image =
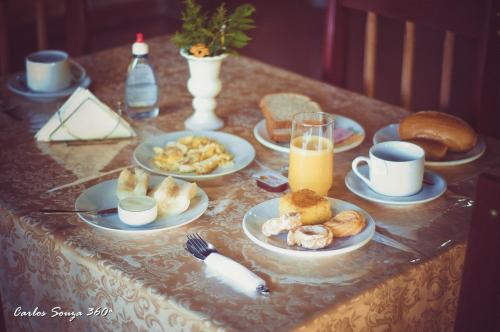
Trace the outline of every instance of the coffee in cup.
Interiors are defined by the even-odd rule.
[[[422,186],[424,172],[425,154],[424,150],[418,146],[409,142],[395,141],[389,141],[373,145],[369,152],[369,158],[361,156],[354,159],[352,163],[353,172],[373,190],[378,193],[389,196],[408,196],[416,194],[421,190]],[[362,162],[367,162],[369,169],[369,179],[359,172],[358,164]]]
[[[27,84],[30,89],[37,92],[56,92],[67,88],[71,85],[72,79],[69,57],[67,53],[59,50],[43,50],[31,54],[26,57],[26,70]]]

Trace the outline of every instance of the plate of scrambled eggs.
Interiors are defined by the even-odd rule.
[[[244,168],[254,160],[255,150],[249,142],[237,136],[222,132],[204,131],[180,131],[151,137],[137,147],[134,152],[134,159],[140,166],[151,172],[168,176],[172,176],[189,180],[208,179],[236,172]]]

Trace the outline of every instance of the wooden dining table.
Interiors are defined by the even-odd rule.
[[[49,101],[28,100],[7,91],[6,84],[11,77],[1,77],[0,97],[16,107],[14,111],[0,113],[0,249],[0,291],[6,328],[13,331],[176,331],[368,331],[405,330],[444,331],[453,329],[467,237],[478,175],[484,171],[500,169],[500,141],[485,137],[486,151],[478,160],[459,166],[426,168],[444,177],[448,188],[442,196],[428,203],[402,206],[373,203],[355,195],[345,186],[345,178],[356,155],[367,155],[375,131],[410,114],[406,110],[241,56],[231,56],[224,61],[221,74],[223,88],[217,99],[217,113],[226,122],[221,131],[240,136],[252,144],[256,151],[255,161],[239,172],[197,183],[209,196],[209,208],[200,218],[180,227],[145,233],[126,233],[100,229],[83,222],[77,215],[44,215],[38,212],[43,208],[71,209],[82,191],[100,182],[117,178],[117,169],[134,164],[133,151],[140,142],[152,136],[184,129],[184,121],[192,112],[190,95],[187,90],[188,69],[185,61],[166,36],[150,39],[151,61],[155,68],[160,90],[160,117],[141,122],[130,121],[138,135],[134,138],[100,142],[37,142],[33,136],[62,104],[65,98]],[[367,135],[360,146],[334,155],[334,182],[328,196],[355,204],[371,215],[376,223],[377,235],[364,246],[351,252],[330,257],[302,258],[271,252],[255,244],[243,233],[242,222],[245,213],[255,205],[283,194],[266,191],[258,187],[253,176],[263,169],[281,170],[288,162],[288,155],[262,146],[254,137],[253,129],[262,118],[258,102],[264,95],[276,92],[303,93],[318,102],[325,111],[351,118],[362,125]],[[186,234],[198,233],[215,245],[221,253],[244,265],[266,281],[271,291],[269,297],[245,293],[210,273],[204,265],[185,251]],[[130,47],[126,45],[77,58],[93,80],[89,90],[114,110],[123,99],[127,66],[131,58]],[[408,247],[386,244],[387,237]],[[57,190],[50,190],[66,184],[71,184]]]

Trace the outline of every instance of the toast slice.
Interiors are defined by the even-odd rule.
[[[266,126],[271,139],[278,142],[289,142],[291,133],[292,119],[295,114],[303,112],[321,112],[322,110],[319,105],[308,97],[300,94],[292,93],[277,93],[275,94],[268,94],[262,98],[259,105],[266,120]]]

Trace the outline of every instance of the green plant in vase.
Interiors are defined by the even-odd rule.
[[[233,12],[229,14],[223,2],[210,16],[202,10],[201,6],[193,0],[186,0],[184,10],[182,14],[182,30],[176,32],[172,39],[172,41],[175,45],[189,54],[200,58],[217,56],[223,54],[237,54],[236,50],[247,45],[251,38],[244,32],[255,28],[252,16],[255,11],[255,7],[250,4],[244,4],[236,8]]]

